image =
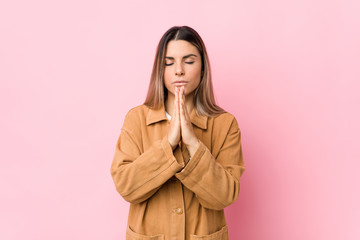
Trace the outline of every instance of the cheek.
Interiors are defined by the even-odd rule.
[[[201,68],[194,68],[196,69],[192,69],[190,72],[191,78],[192,76],[193,81],[197,82],[200,81],[201,75]]]
[[[172,72],[169,68],[170,67],[168,67],[164,69],[164,80],[166,80],[170,82],[171,81],[173,77],[173,73]]]
[[[171,88],[172,87],[170,74],[169,73],[168,71],[164,71],[164,84],[167,90],[170,90],[168,91],[173,92]]]
[[[194,76],[200,76],[201,74],[201,64],[198,64],[193,66],[191,67],[193,68],[189,69],[192,75],[192,76],[196,77]]]

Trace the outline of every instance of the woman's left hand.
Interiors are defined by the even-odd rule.
[[[182,87],[181,86],[179,95],[180,103],[180,118],[181,130],[181,134],[183,141],[187,148],[191,157],[193,156],[197,149],[200,144],[198,139],[195,134],[193,128],[190,118],[189,114],[186,108],[185,101],[184,87]]]

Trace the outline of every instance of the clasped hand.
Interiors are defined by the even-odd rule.
[[[179,88],[175,86],[175,93],[174,110],[175,110],[170,122],[168,133],[168,140],[173,150],[175,149],[181,139],[186,146],[189,152],[190,156],[193,156],[200,143],[194,132],[190,117],[185,105],[184,87]]]

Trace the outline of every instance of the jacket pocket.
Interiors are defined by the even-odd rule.
[[[159,234],[151,236],[144,235],[137,233],[136,233],[128,226],[126,233],[126,240],[164,240],[164,234]]]
[[[227,226],[224,226],[222,229],[216,232],[209,235],[190,235],[190,240],[228,240],[228,231]]]

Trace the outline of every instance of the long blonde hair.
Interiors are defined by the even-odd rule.
[[[166,48],[169,41],[174,40],[184,40],[194,45],[198,50],[201,56],[202,64],[202,73],[200,82],[194,93],[194,104],[195,110],[198,115],[214,116],[226,112],[216,104],[214,96],[211,75],[210,65],[207,52],[204,44],[199,34],[193,29],[187,26],[174,26],[165,32],[165,33],[160,40],[157,48],[154,62],[149,86],[147,96],[144,104],[150,108],[157,109],[164,104],[168,94],[168,92],[164,84],[164,76],[165,58]]]

